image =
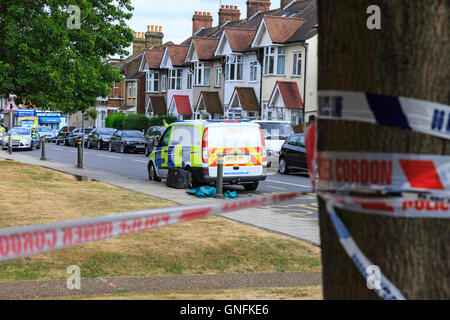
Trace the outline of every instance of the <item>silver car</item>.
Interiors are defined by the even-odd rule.
[[[12,147],[14,149],[23,149],[27,150],[40,149],[41,143],[40,137],[37,129],[29,127],[16,127],[11,129]],[[2,149],[7,149],[9,144],[9,139],[10,135],[8,131],[8,134],[3,137],[2,144]]]

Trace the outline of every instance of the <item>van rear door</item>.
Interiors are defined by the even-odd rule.
[[[224,156],[224,177],[237,176],[259,176],[263,174],[263,152],[260,129],[256,126],[240,123],[238,124],[224,124],[208,127],[208,161],[209,175],[212,177],[217,177],[217,163],[218,159],[217,154],[221,152]]]

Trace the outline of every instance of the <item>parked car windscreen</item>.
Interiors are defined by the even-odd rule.
[[[31,133],[31,129],[29,128],[15,128],[11,129],[11,134],[14,135],[30,135]]]
[[[294,131],[291,124],[287,123],[281,123],[265,122],[258,122],[263,132],[264,138],[267,140],[284,140],[286,139],[293,134],[294,134]]]
[[[110,128],[104,128],[102,129],[98,129],[98,133],[101,135],[112,135],[110,136],[114,135],[114,133],[118,130]]]
[[[39,132],[48,132],[53,133],[53,129],[50,127],[39,127],[37,128]]]
[[[131,137],[142,138],[144,137],[142,133],[138,131],[123,131],[122,133],[122,137]]]

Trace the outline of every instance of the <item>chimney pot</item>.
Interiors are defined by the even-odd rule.
[[[162,26],[159,26],[159,32],[162,32],[162,28],[163,30]]]

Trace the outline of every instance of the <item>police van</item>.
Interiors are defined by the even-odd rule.
[[[155,182],[167,177],[169,168],[181,168],[192,172],[193,185],[206,184],[217,181],[218,154],[223,154],[223,184],[232,184],[243,185],[246,190],[253,191],[257,189],[259,181],[266,179],[267,157],[267,152],[262,131],[258,124],[243,120],[230,121],[224,120],[197,120],[193,121],[178,121],[169,125],[157,142],[149,157],[148,166],[149,179]]]

